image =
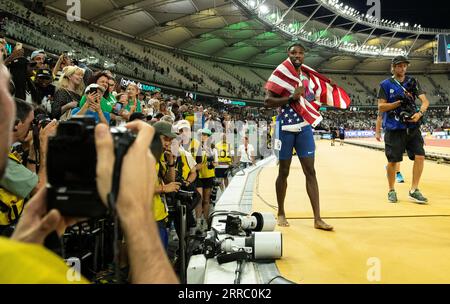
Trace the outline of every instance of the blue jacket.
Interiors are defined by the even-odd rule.
[[[418,127],[418,123],[409,123],[405,124],[400,121],[399,116],[400,112],[400,108],[387,112],[383,112],[383,120],[382,125],[384,130],[405,130],[408,128],[414,128]],[[397,96],[405,96],[405,93],[401,86],[391,78],[389,78],[381,82],[380,86],[384,91],[387,98],[387,102],[390,103],[396,102],[398,100]],[[405,80],[402,85],[405,89],[408,86],[409,82],[413,80],[413,78],[409,76],[406,76]]]

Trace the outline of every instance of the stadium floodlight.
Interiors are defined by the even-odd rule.
[[[408,27],[409,25],[409,23],[405,23],[405,27]]]
[[[265,5],[261,5],[259,8],[259,12],[264,15],[268,14],[269,12],[269,8]]]
[[[401,21],[400,26],[403,27],[404,25],[403,21],[402,23]]]

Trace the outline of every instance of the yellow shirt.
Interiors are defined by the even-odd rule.
[[[153,198],[153,211],[155,220],[158,221],[165,219],[168,215],[168,211],[162,199],[160,194],[155,194]],[[159,161],[156,165],[156,171],[158,175],[160,168],[160,166]],[[156,184],[156,187],[160,187],[161,185],[160,181],[159,176],[158,176]]]
[[[230,164],[232,161],[231,157],[230,144],[228,143],[219,142],[216,146],[216,148],[218,152],[218,159],[220,163],[226,163]]]
[[[207,158],[206,153],[207,152],[203,151],[202,156],[202,162],[203,166],[201,168],[199,172],[199,178],[210,178],[215,177],[215,169],[208,169]]]
[[[62,258],[40,245],[19,242],[2,237],[0,237],[0,283],[5,284],[78,284],[85,284],[89,283],[85,278],[75,273],[74,270],[68,267]]]

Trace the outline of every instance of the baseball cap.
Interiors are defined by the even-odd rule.
[[[38,69],[36,73],[36,77],[48,78],[50,79],[52,78],[52,74],[50,70],[48,69]]]
[[[207,129],[209,128],[205,128],[201,130],[201,133],[206,135],[211,136],[212,134],[211,130]]]
[[[89,94],[90,89],[94,89],[93,88],[99,89],[103,92],[105,92],[105,88],[95,83],[93,83],[86,87],[85,92],[85,94]]]
[[[403,56],[399,55],[401,56],[396,56],[392,61],[392,65],[396,65],[401,63],[405,63],[409,64],[411,62],[406,58],[408,57]]]
[[[172,126],[170,123],[163,121],[159,121],[152,125],[155,129],[155,131],[164,136],[166,136],[170,138],[176,138],[177,136],[177,134],[172,131]]]
[[[32,61],[37,55],[41,54],[46,55],[45,51],[41,49],[39,50],[37,50],[33,51],[30,57]]]
[[[175,127],[177,131],[178,131],[185,128],[190,129],[191,129],[191,127],[190,123],[186,120],[181,120],[179,121],[175,124]]]

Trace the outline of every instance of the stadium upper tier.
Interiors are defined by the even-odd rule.
[[[300,39],[310,47],[310,55],[307,64],[327,70],[350,71],[368,67],[365,63],[359,64],[366,58],[377,59],[377,65],[369,66],[370,71],[384,71],[389,64],[389,57],[406,53],[415,58],[417,69],[422,70],[430,65],[433,59],[434,36],[439,32],[449,33],[450,30],[428,29],[405,23],[397,23],[356,15],[356,11],[345,10],[345,5],[334,0],[187,0],[168,1],[148,0],[143,1],[129,0],[115,1],[81,1],[81,21],[142,43],[150,43],[223,60],[231,60],[258,65],[274,66],[284,59],[286,46],[293,39]],[[46,10],[65,16],[69,8],[65,0],[48,1]],[[433,70],[446,70],[446,67],[431,66]]]
[[[21,5],[10,0],[1,2],[0,8],[11,15],[4,27],[9,37],[55,54],[70,51],[73,56],[94,65],[110,69],[116,72],[159,84],[227,97],[255,100],[262,100],[264,96],[264,84],[270,75],[274,66],[286,58],[285,42],[277,41],[284,48],[279,52],[274,52],[273,57],[264,67],[251,64],[225,62],[216,57],[208,57],[185,53],[178,49],[157,47],[140,40],[100,29],[98,24],[87,24],[83,22],[70,22],[58,16],[47,17],[33,13]],[[325,59],[319,59],[315,48],[309,50],[305,63],[323,72],[341,85],[350,94],[354,105],[376,105],[376,94],[380,81],[389,76],[389,67],[390,59],[372,58],[360,58],[355,56],[339,55]],[[443,70],[424,59],[413,60],[409,72],[422,73],[418,77],[432,104],[448,104],[449,88],[449,76],[446,65]],[[128,15],[110,12],[109,19],[120,21],[124,30],[131,30],[132,25],[127,22]],[[93,22],[105,19],[107,15],[95,17],[92,9],[96,8],[93,0],[91,10],[82,7],[83,14],[92,15]],[[223,3],[221,7],[216,0],[215,12],[232,7],[241,12],[233,3]],[[233,35],[246,36],[249,29],[237,28]],[[148,8],[155,14],[156,7],[150,5],[140,8],[136,3],[136,13]],[[177,37],[165,36],[166,45],[171,45],[177,41]],[[178,1],[176,10],[173,6],[171,11],[182,11],[184,1]],[[261,44],[267,42],[262,38],[270,32],[265,32],[250,39],[261,39]],[[257,62],[256,58],[262,54],[256,54],[250,59],[244,56],[243,60]],[[199,44],[198,38],[191,37],[187,43]],[[56,1],[51,5],[57,7],[60,1]],[[92,2],[83,1],[84,6]],[[258,22],[252,19],[244,22]],[[144,23],[145,19],[136,17]],[[198,4],[202,1],[191,1]],[[156,35],[164,35],[162,31]],[[165,9],[172,8],[165,5]],[[97,13],[103,11],[98,8]],[[125,8],[126,12],[132,8]],[[190,17],[196,16],[193,12]]]

